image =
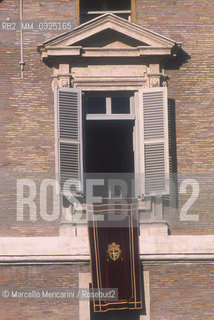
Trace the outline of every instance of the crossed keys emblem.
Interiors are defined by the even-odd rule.
[[[114,261],[119,260],[117,259],[121,258],[121,260],[123,260],[122,255],[122,250],[120,248],[120,244],[116,244],[114,241],[112,244],[108,245],[107,256],[107,261],[109,261],[109,258]]]

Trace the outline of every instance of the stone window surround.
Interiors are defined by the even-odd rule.
[[[76,28],[70,32],[61,35],[42,44],[38,49],[40,51],[42,60],[52,66],[52,88],[54,92],[57,87],[71,87],[85,91],[131,91],[135,92],[143,88],[160,87],[165,77],[164,71],[162,68],[162,61],[168,57],[176,53],[180,48],[180,44],[172,40],[111,14],[105,14]],[[162,234],[168,232],[167,224],[163,220],[163,206],[160,198],[155,203],[150,202],[152,217],[152,221],[148,221],[145,228],[149,234],[154,229]],[[103,46],[96,42],[93,46],[90,41],[88,47],[87,44],[88,39],[99,36],[100,32],[104,32],[108,44]],[[115,36],[111,43],[108,43],[108,30],[114,31]],[[146,203],[143,201],[139,201],[139,210],[144,210]],[[58,137],[56,132],[56,159],[58,154],[57,141]],[[56,174],[58,172],[58,164],[56,160]],[[64,208],[64,211],[73,210]],[[77,224],[74,229],[77,230]],[[67,223],[69,221],[61,221]],[[126,39],[124,43],[124,36]]]

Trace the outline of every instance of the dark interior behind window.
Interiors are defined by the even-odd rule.
[[[112,97],[112,114],[129,114],[130,112],[130,98],[128,97]]]
[[[88,97],[87,102],[87,113],[90,114],[105,114],[106,112],[106,98],[104,97]]]
[[[92,11],[107,10],[131,10],[131,7],[130,0],[88,0],[80,0],[80,7],[81,11],[94,10]]]
[[[83,23],[88,21],[108,11],[114,13],[123,18],[127,20],[130,15],[131,11],[131,0],[84,0],[80,0],[80,23]]]

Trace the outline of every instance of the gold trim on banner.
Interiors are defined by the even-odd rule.
[[[100,285],[100,280],[99,275],[98,264],[97,259],[98,259],[97,255],[97,251],[96,236],[96,230],[95,226],[94,215],[93,216],[93,228],[94,242],[95,250],[95,254],[96,264],[95,262],[96,267],[97,281],[97,285],[99,290],[101,288]],[[100,301],[100,296],[99,298],[99,303]]]
[[[131,208],[131,234],[132,236],[131,240],[132,246],[132,250],[133,260],[132,258],[133,266],[133,270],[134,286],[134,301],[136,301],[136,295],[137,297],[136,290],[136,285],[135,270],[135,259],[134,244],[133,229],[133,221],[132,210],[132,206]]]
[[[98,237],[97,224],[97,220],[96,223],[96,238],[98,250],[98,266],[100,281],[100,287],[102,290],[102,279],[101,274],[100,259],[100,253],[99,244]]]
[[[132,254],[131,241],[131,220],[130,222],[131,218],[130,216],[128,217],[129,223],[129,241],[130,255],[130,259],[131,275],[131,281],[132,293],[132,297],[130,297],[134,299],[134,295],[133,280],[133,271],[134,273],[133,269],[132,260],[132,256],[131,252]]]

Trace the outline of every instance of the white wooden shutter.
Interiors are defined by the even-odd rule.
[[[137,116],[138,140],[137,147],[139,148],[138,157],[138,167],[137,169],[140,174],[138,192],[138,196],[142,194],[145,196],[155,196],[167,194],[169,193],[169,162],[168,139],[168,118],[167,95],[167,88],[157,87],[159,88],[152,88],[144,89],[139,91],[139,103],[137,107]]]
[[[59,174],[61,189],[65,194],[68,190],[73,193],[78,194],[83,192],[83,177],[82,144],[82,106],[81,91],[76,89],[70,88],[59,88],[56,95],[58,111],[58,144],[59,164],[58,162],[59,170]],[[72,180],[73,184],[69,186],[65,181]]]

